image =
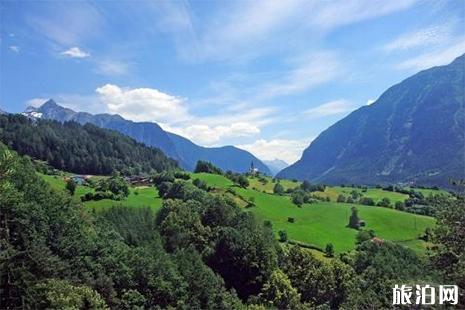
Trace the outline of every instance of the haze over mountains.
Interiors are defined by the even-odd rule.
[[[263,161],[269,168],[274,176],[275,175],[285,168],[289,166],[289,164],[282,160],[278,159],[273,159],[275,160],[265,160]]]
[[[23,114],[37,118],[42,118],[56,120],[61,122],[70,121],[75,121],[81,124],[90,123],[100,127],[115,130],[149,146],[156,147],[160,149],[168,156],[178,161],[179,165],[188,170],[193,170],[198,160],[204,160],[209,161],[223,170],[230,170],[236,172],[245,172],[249,170],[251,163],[262,172],[271,176],[271,172],[265,164],[252,154],[244,150],[239,149],[233,146],[215,147],[208,148],[197,145],[185,138],[175,134],[164,131],[158,124],[151,122],[135,122],[125,119],[119,115],[101,114],[94,115],[86,112],[77,112],[59,105],[52,100],[49,100],[37,108],[29,106]]]
[[[462,55],[450,64],[421,71],[384,92],[378,100],[371,105],[362,107],[330,127],[319,135],[304,152],[300,160],[277,174],[281,178],[293,178],[331,184],[347,183],[366,184],[409,182],[422,185],[435,185],[448,186],[448,178],[465,178],[465,128],[464,89],[465,55]]]

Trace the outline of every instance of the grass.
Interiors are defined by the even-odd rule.
[[[274,185],[270,180],[265,184],[261,183],[258,178],[249,178],[250,186],[246,189],[234,186],[234,191],[239,195],[248,200],[253,197],[256,206],[248,209],[262,219],[271,221],[276,235],[281,230],[285,230],[290,240],[295,240],[313,245],[324,249],[327,243],[333,243],[336,252],[348,251],[354,248],[357,231],[346,227],[353,205],[330,202],[320,202],[313,204],[307,204],[300,208],[293,204],[289,196],[279,196],[266,193],[271,192]],[[367,224],[366,229],[373,229],[378,237],[400,243],[420,253],[425,251],[426,243],[416,238],[423,233],[426,228],[434,226],[434,218],[422,216],[386,208],[356,205],[360,216]],[[371,187],[364,195],[377,201],[387,196],[392,202],[406,199],[406,195]],[[224,189],[233,186],[232,182],[223,176],[216,175],[200,174],[198,177],[204,180],[212,186]],[[334,201],[340,193],[349,193],[355,188],[345,187],[328,187],[325,192],[335,196]],[[298,183],[286,180],[281,180],[283,185],[295,187]],[[295,223],[288,223],[289,216],[295,218]]]
[[[327,243],[333,243],[336,252],[348,251],[354,248],[357,231],[346,227],[353,205],[328,202],[321,202],[313,204],[306,204],[300,208],[293,204],[288,196],[279,196],[262,193],[248,189],[241,189],[237,188],[236,191],[245,197],[254,197],[256,206],[248,210],[264,220],[270,220],[276,233],[280,230],[286,230],[289,239],[296,240],[314,245],[324,249]],[[400,241],[415,240],[428,227],[434,226],[434,219],[386,208],[356,205],[359,211],[359,217],[367,222],[366,229],[373,229],[378,237],[393,241]],[[288,223],[289,217],[295,218],[295,223]]]
[[[426,228],[434,226],[434,218],[399,211],[387,208],[347,204],[335,202],[340,193],[349,194],[354,188],[348,187],[328,187],[323,194],[329,195],[333,202],[320,202],[312,204],[305,204],[300,208],[293,204],[289,196],[279,196],[270,194],[275,183],[270,180],[264,185],[256,178],[249,178],[250,186],[246,189],[237,186],[224,176],[204,173],[192,173],[191,179],[199,178],[222,192],[232,187],[237,195],[231,197],[242,207],[247,205],[239,196],[246,200],[254,199],[255,206],[246,210],[254,213],[259,219],[271,221],[276,234],[281,230],[286,230],[289,239],[309,244],[324,249],[328,243],[332,243],[336,253],[352,250],[355,245],[355,237],[358,231],[346,227],[353,205],[359,210],[359,217],[367,223],[366,229],[373,229],[378,237],[399,243],[414,250],[418,253],[424,253],[428,244],[418,239],[419,235],[423,233]],[[116,205],[135,207],[148,206],[157,211],[161,206],[162,201],[154,187],[131,187],[129,196],[123,201],[107,200],[85,202],[84,205],[90,208],[101,209]],[[393,202],[405,199],[403,194],[385,191],[373,187],[363,194],[376,200],[388,197]],[[63,178],[45,175],[41,175],[52,187],[58,190],[64,190],[65,186]],[[76,201],[87,192],[94,190],[85,186],[77,186],[75,197]],[[296,187],[299,183],[281,179],[281,184],[286,187]],[[295,218],[294,224],[287,221],[289,217]]]
[[[211,186],[221,188],[227,188],[233,185],[233,182],[225,177],[221,175],[212,174],[204,173],[192,173],[191,175],[191,179],[193,180],[197,178],[206,182]]]
[[[333,201],[337,201],[337,197],[342,193],[347,198],[353,190],[354,190],[360,193],[365,197],[372,198],[376,203],[384,198],[389,198],[392,204],[398,201],[404,202],[403,201],[408,198],[408,195],[396,192],[386,191],[380,188],[369,188],[363,193],[361,189],[352,187],[347,187],[335,186],[333,187],[326,187],[325,192],[315,192],[315,194],[321,197],[329,197]]]
[[[255,177],[249,177],[248,179],[250,184],[249,188],[268,193],[273,193],[273,190],[276,183],[272,183],[272,178],[268,177],[263,177],[266,181],[266,183],[262,183],[259,178]],[[283,180],[279,180],[280,184],[284,187],[284,191],[290,188],[294,188],[300,185],[300,182],[294,182],[296,181],[281,179]]]
[[[161,208],[162,204],[162,198],[159,197],[157,189],[154,187],[131,187],[129,196],[125,199],[121,201],[117,201],[108,199],[105,199],[97,201],[90,201],[84,202],[85,207],[93,208],[99,210],[117,205],[125,206],[130,207],[149,207],[156,211]]]
[[[157,189],[153,187],[130,187],[130,194],[126,199],[119,201],[109,199],[105,199],[97,201],[87,201],[83,203],[84,206],[98,210],[118,205],[132,207],[149,207],[155,210],[161,209],[162,200],[158,195]],[[54,189],[60,191],[65,190],[65,182],[62,176],[57,176],[38,174]],[[88,192],[93,192],[95,189],[81,185],[77,185],[73,200],[80,203],[80,197],[84,195]]]

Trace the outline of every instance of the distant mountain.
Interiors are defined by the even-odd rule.
[[[273,176],[285,168],[289,166],[289,164],[282,160],[278,159],[273,159],[275,160],[265,160],[263,161],[268,167],[271,171]]]
[[[374,104],[358,109],[320,134],[304,152],[301,159],[278,174],[279,178],[295,178],[331,184],[346,183],[368,184],[387,183],[414,183],[420,185],[433,185],[448,186],[448,178],[465,178],[465,130],[464,87],[465,55],[462,55],[449,65],[437,67],[422,71],[388,89]]]
[[[100,127],[115,130],[149,146],[157,147],[170,157],[178,161],[181,167],[188,170],[193,170],[198,160],[204,160],[209,161],[223,170],[230,170],[236,172],[245,172],[249,169],[251,162],[261,171],[266,174],[271,175],[270,169],[257,158],[247,151],[231,146],[208,148],[200,146],[181,136],[164,131],[158,124],[150,122],[135,122],[125,119],[118,115],[102,114],[98,114],[94,115],[86,112],[76,112],[72,110],[56,104],[53,100],[49,100],[39,107],[28,107],[23,114],[30,117],[37,118],[53,119],[62,122],[72,120],[82,124],[90,123]]]
[[[173,159],[169,159],[161,150],[139,143],[127,136],[115,131],[98,127],[92,124],[81,125],[75,122],[68,122],[62,123],[57,121],[42,119],[29,119],[21,115],[13,114],[0,115],[0,141],[20,154],[47,161],[54,168],[71,172],[85,174],[107,175],[119,172],[125,175],[131,175],[143,173],[147,174],[175,169],[177,165]]]

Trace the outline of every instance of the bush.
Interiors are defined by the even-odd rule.
[[[288,238],[287,233],[285,230],[281,230],[278,232],[279,236],[279,241],[282,242],[287,242]]]
[[[405,206],[403,202],[399,201],[398,200],[395,204],[395,209],[398,210],[402,211],[405,210]]]
[[[295,191],[292,195],[292,202],[295,204],[300,207],[304,202],[304,199],[305,195],[300,191]]]
[[[366,241],[371,240],[374,236],[375,238],[375,234],[373,230],[365,231],[366,230],[361,230],[357,233],[356,238],[356,243],[359,244],[360,244]]]
[[[174,177],[178,179],[188,180],[190,179],[190,175],[188,173],[180,171],[176,171],[174,174]]]
[[[346,199],[344,195],[343,194],[339,194],[337,200],[337,202],[341,203],[346,201]]]
[[[360,197],[359,203],[365,205],[371,206],[375,206],[375,202],[372,198],[368,197],[362,197],[361,199]]]
[[[288,217],[288,222],[291,223],[295,223],[295,219],[292,217]]]
[[[391,203],[389,198],[385,197],[380,201],[379,201],[377,205],[383,207],[389,208],[391,207]]]

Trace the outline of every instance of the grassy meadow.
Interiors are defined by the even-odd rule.
[[[359,212],[359,218],[366,222],[366,229],[373,229],[378,237],[387,240],[397,242],[420,253],[424,253],[428,244],[418,239],[427,227],[434,227],[434,218],[418,215],[387,208],[341,203],[335,203],[339,194],[349,195],[351,191],[360,189],[349,187],[327,187],[324,192],[316,192],[321,196],[330,198],[332,202],[318,202],[297,207],[287,195],[280,196],[272,194],[274,185],[271,178],[266,178],[266,182],[261,181],[257,178],[249,178],[250,184],[248,188],[240,188],[224,176],[204,173],[191,173],[191,180],[197,178],[206,182],[218,191],[224,192],[231,188],[233,193],[228,193],[240,207],[245,207],[251,200],[256,206],[247,209],[261,219],[271,221],[275,234],[282,230],[286,231],[289,239],[307,244],[322,249],[329,243],[333,244],[336,253],[348,251],[354,248],[357,231],[347,227],[352,206],[356,206]],[[97,201],[87,201],[83,205],[97,210],[117,205],[136,207],[147,206],[157,211],[161,206],[162,202],[155,187],[130,187],[130,195],[122,201],[116,201],[108,199]],[[400,193],[385,191],[378,188],[369,188],[363,194],[378,201],[385,197],[389,198],[392,203],[404,200],[408,196]],[[64,190],[66,185],[62,176],[56,176],[40,175],[57,190]],[[81,196],[94,189],[86,186],[78,185],[74,197],[78,201]],[[297,187],[301,183],[288,180],[279,181],[285,189]],[[293,223],[289,222],[289,218],[293,218]]]

